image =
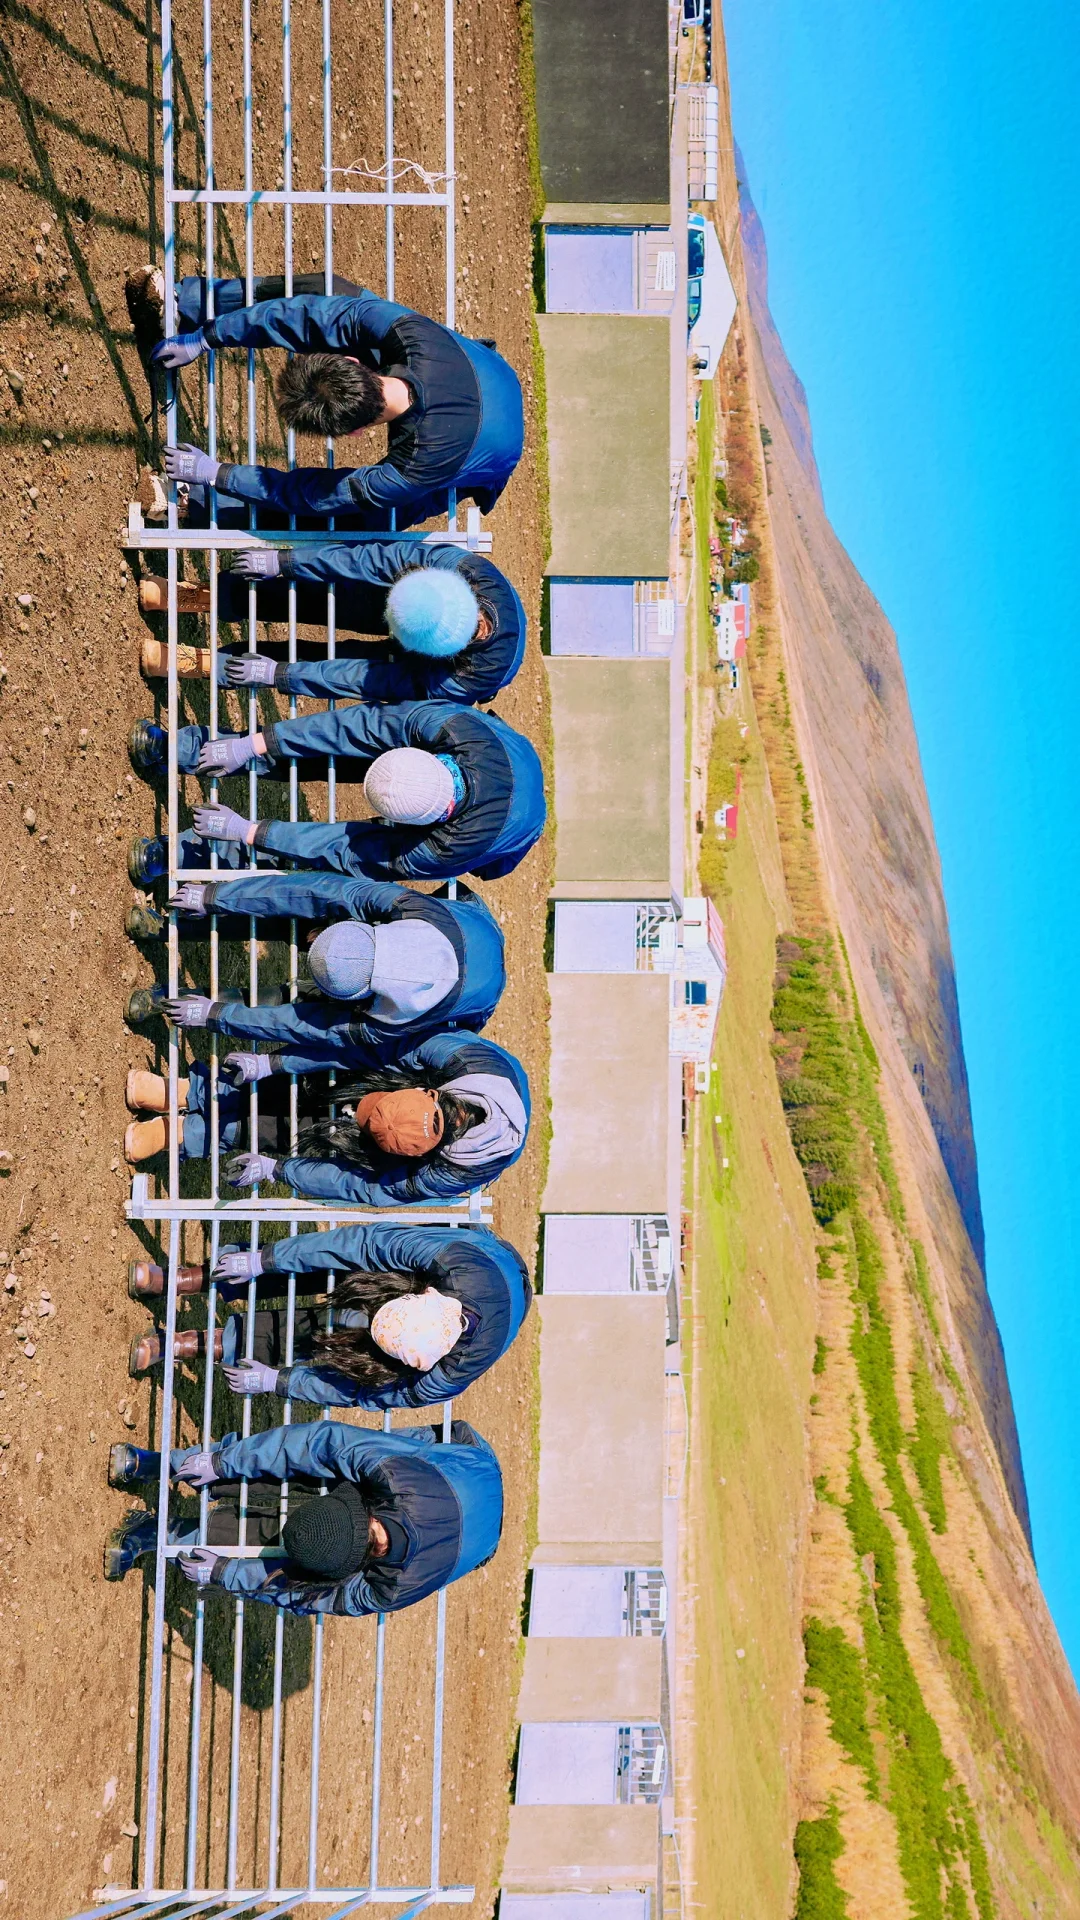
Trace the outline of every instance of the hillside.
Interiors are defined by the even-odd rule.
[[[698,872],[727,921],[733,964],[711,1092],[699,1105],[693,1137],[695,1240],[689,1280],[695,1337],[691,1481],[697,1744],[689,1853],[694,1898],[709,1911],[741,1920],[988,1919],[1080,1915],[1080,1701],[1041,1593],[1029,1546],[1022,1469],[1001,1347],[985,1287],[976,1164],[941,871],[894,633],[827,523],[807,405],[768,312],[764,237],[733,159],[721,57],[721,172],[717,222],[741,305],[716,381],[716,446],[721,484],[712,489],[713,406],[703,406],[695,497],[698,543],[733,510],[748,524],[759,570],[747,672],[735,698],[715,690],[701,605],[697,609],[696,700],[712,720]],[[709,823],[739,766],[743,797],[736,843],[719,844]],[[759,1077],[771,1006],[769,1086]]]

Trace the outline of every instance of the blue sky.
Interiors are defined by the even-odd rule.
[[[1080,8],[1045,0],[1018,9],[984,0],[726,0],[734,127],[769,244],[772,309],[791,361],[807,389],[826,504],[834,526],[898,632],[944,868],[977,1137],[991,1294],[1003,1336],[1021,1437],[1040,1575],[1074,1671],[1080,1675],[1080,1187],[1075,1168],[1080,1120],[1078,841],[1080,745],[1080,157],[1076,135],[1080,56]]]

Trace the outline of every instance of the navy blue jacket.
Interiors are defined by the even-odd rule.
[[[542,765],[532,744],[497,717],[447,701],[385,706],[354,705],[266,726],[263,731],[269,761],[322,755],[357,759],[365,768],[385,750],[408,746],[453,756],[464,776],[465,798],[448,820],[429,826],[384,825],[376,820],[333,824],[260,822],[253,842],[258,849],[287,854],[310,866],[332,865],[339,870],[390,879],[451,878],[470,872],[486,880],[511,872],[542,833],[546,819]]]
[[[298,1191],[317,1199],[360,1205],[391,1206],[461,1198],[491,1182],[518,1159],[524,1147],[531,1110],[528,1079],[519,1060],[490,1040],[449,1033],[432,1036],[394,1057],[393,1064],[407,1072],[422,1075],[421,1084],[435,1090],[468,1075],[487,1074],[507,1080],[524,1108],[525,1131],[516,1147],[467,1169],[438,1154],[422,1162],[404,1157],[388,1162],[379,1173],[368,1173],[347,1160],[287,1157],[278,1161],[276,1177]],[[320,1064],[327,1069],[355,1070],[359,1063],[355,1051],[347,1058],[327,1056]],[[286,1054],[280,1060],[285,1071],[304,1071],[291,1065],[293,1056]],[[367,1058],[372,1067],[383,1063],[382,1055]]]
[[[383,461],[354,469],[300,468],[290,471],[224,464],[217,475],[217,490],[290,513],[331,515],[362,507],[396,511],[399,525],[413,524],[447,510],[448,490],[472,497],[483,512],[491,512],[522,455],[524,422],[520,381],[499,353],[399,304],[362,289],[354,296],[302,295],[223,312],[202,328],[211,347],[284,348],[297,353],[338,352],[355,356],[382,374],[406,381],[415,396],[411,408],[388,426],[388,451]]]
[[[273,1242],[264,1254],[263,1274],[364,1273],[418,1273],[426,1276],[429,1285],[455,1297],[465,1310],[468,1325],[450,1352],[426,1372],[406,1370],[395,1383],[366,1389],[328,1366],[299,1363],[278,1370],[277,1395],[325,1406],[416,1407],[437,1404],[460,1394],[493,1365],[512,1344],[529,1310],[533,1293],[525,1264],[514,1248],[487,1229],[387,1224],[341,1226],[328,1232],[309,1232]]]
[[[482,899],[465,888],[455,901],[424,895],[396,884],[317,873],[263,871],[243,878],[212,883],[207,888],[207,907],[219,913],[242,916],[266,914],[315,921],[350,918],[372,924],[417,920],[433,926],[451,942],[458,964],[458,982],[442,1001],[407,1024],[382,1022],[362,1003],[315,996],[276,1006],[250,1006],[227,999],[213,1002],[207,1024],[212,1030],[246,1040],[264,1040],[304,1057],[303,1071],[323,1066],[331,1050],[339,1060],[343,1050],[356,1049],[358,1059],[395,1057],[403,1043],[414,1044],[427,1032],[481,1029],[492,1015],[506,984],[503,932]]]
[[[447,1586],[490,1558],[500,1541],[503,1513],[502,1472],[491,1446],[465,1422],[454,1422],[452,1443],[440,1445],[432,1428],[416,1428],[389,1433],[328,1421],[275,1428],[245,1439],[230,1434],[213,1446],[220,1480],[286,1481],[303,1476],[331,1486],[377,1478],[386,1488],[386,1513],[404,1532],[407,1544],[403,1562],[391,1565],[375,1561],[359,1573],[337,1582],[314,1578],[287,1562],[282,1566],[257,1558],[227,1559],[215,1570],[214,1585],[300,1614],[327,1613],[355,1616],[400,1610]]]
[[[486,705],[513,679],[522,664],[526,642],[526,619],[521,600],[510,582],[487,558],[448,544],[438,545],[391,539],[278,551],[284,579],[335,586],[337,625],[369,633],[386,632],[385,595],[407,569],[418,567],[459,571],[473,589],[494,624],[489,638],[472,642],[453,657],[437,658],[405,650],[395,641],[373,645],[365,656],[328,661],[282,663],[274,683],[281,690],[300,695],[393,702],[437,700]],[[349,599],[359,586],[363,593],[363,603],[353,608]]]

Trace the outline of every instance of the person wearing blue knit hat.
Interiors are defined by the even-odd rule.
[[[429,569],[414,569],[401,576],[387,595],[386,610],[389,631],[407,650],[438,658],[456,655],[469,643],[475,632],[480,613],[475,593],[460,573]]]
[[[331,586],[338,646],[333,661],[317,641],[298,639],[296,660],[281,659],[275,639],[264,640],[259,653],[225,654],[223,673],[231,686],[274,686],[279,692],[323,698],[347,697],[379,702],[442,700],[471,705],[490,703],[520,670],[526,646],[526,615],[511,581],[484,555],[436,540],[389,536],[358,542],[240,552],[218,581],[218,614],[222,621],[247,621],[250,589],[254,588],[259,621],[285,624],[294,603],[297,621],[306,626],[326,625]],[[196,582],[179,582],[177,605],[182,614],[209,615],[210,588]],[[138,589],[143,613],[164,612],[167,602],[166,581],[145,575]],[[167,647],[147,635],[141,649],[142,670],[151,678],[167,673]],[[207,649],[181,648],[177,665],[185,677],[209,674]],[[353,634],[385,637],[354,641],[343,636]]]

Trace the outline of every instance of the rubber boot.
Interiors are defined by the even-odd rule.
[[[137,1509],[128,1513],[118,1527],[112,1530],[106,1540],[103,1559],[104,1578],[108,1581],[120,1581],[132,1570],[140,1557],[155,1551],[157,1538],[157,1517],[153,1514]]]
[[[136,770],[145,776],[155,776],[166,770],[168,751],[168,737],[164,729],[151,720],[140,720],[135,723],[129,736],[128,745],[129,757]]]
[[[127,866],[129,879],[136,887],[143,887],[165,876],[168,870],[168,849],[166,840],[159,837],[141,837],[133,841],[129,849]]]
[[[128,1295],[135,1300],[163,1297],[166,1291],[166,1270],[156,1263],[144,1260],[132,1260],[128,1266]],[[203,1265],[179,1266],[177,1272],[177,1296],[202,1294],[207,1288],[206,1269]]]
[[[125,1102],[129,1111],[137,1113],[164,1114],[168,1106],[168,1085],[163,1077],[146,1069],[130,1069],[127,1075],[125,1089]]]
[[[147,1119],[133,1121],[126,1129],[124,1139],[124,1154],[129,1165],[136,1165],[167,1150],[169,1142],[168,1115],[159,1114]]]
[[[129,1375],[134,1379],[164,1361],[165,1354],[165,1336],[163,1330],[151,1329],[132,1340],[129,1352]],[[206,1351],[206,1332],[200,1329],[186,1329],[174,1335],[174,1357],[178,1362],[192,1360],[203,1356]],[[213,1331],[213,1359],[220,1362],[222,1354],[223,1329],[218,1328]]]
[[[125,298],[130,320],[138,334],[155,335],[155,343],[164,337],[165,281],[163,269],[151,263],[128,272],[125,281]]]
[[[135,941],[155,941],[167,938],[169,921],[151,905],[143,902],[136,902],[125,913],[124,930],[128,937]],[[132,995],[127,1016],[129,1024],[139,1024],[139,1019],[133,1020],[130,1009],[144,989]]]
[[[181,614],[208,614],[210,610],[210,588],[197,582],[177,582],[177,611]],[[146,613],[166,612],[168,603],[167,582],[159,576],[146,575],[139,582],[139,608]],[[167,649],[155,640],[154,645],[160,646],[167,659]],[[145,665],[145,639],[144,642],[144,671],[148,670]],[[209,653],[209,649],[199,649],[199,651]]]
[[[108,1472],[108,1483],[111,1488],[121,1490],[135,1485],[158,1481],[160,1469],[160,1454],[121,1442],[110,1446]]]
[[[177,678],[209,678],[211,671],[211,656],[210,649],[179,643],[176,650]],[[146,635],[140,645],[140,665],[143,675],[148,678],[166,678],[168,673],[168,650],[166,644]]]

